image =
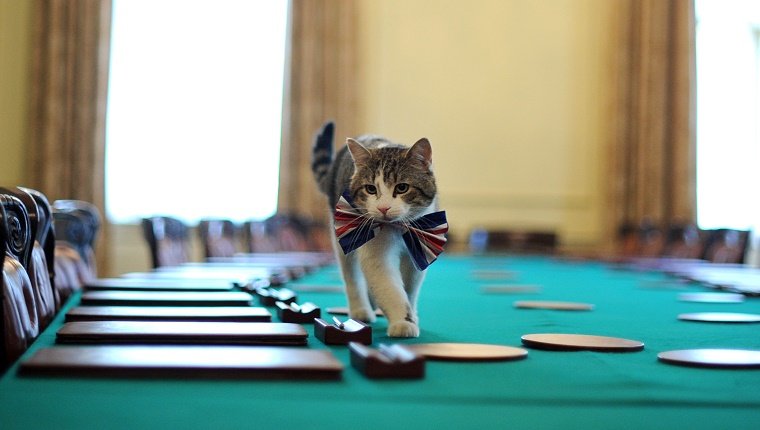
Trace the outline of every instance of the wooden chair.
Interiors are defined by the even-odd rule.
[[[53,207],[53,222],[55,233],[54,260],[54,270],[55,274],[54,289],[58,308],[64,305],[66,301],[74,292],[80,290],[85,283],[97,277],[97,271],[94,256],[94,243],[99,225],[88,211],[74,209],[70,206],[63,206],[54,202]]]
[[[216,257],[233,257],[237,251],[236,241],[237,239],[237,227],[231,220],[221,219],[202,219],[198,225],[198,232],[204,252],[205,259]]]
[[[273,241],[275,246],[279,252],[305,252],[310,250],[309,242],[307,236],[307,223],[305,219],[297,215],[287,214],[276,214],[265,221],[267,234]]]
[[[625,222],[619,226],[616,238],[616,255],[611,259],[618,261],[624,261],[638,256],[640,246],[639,243],[639,236],[637,227],[633,223]]]
[[[278,251],[273,239],[267,231],[267,226],[265,222],[260,220],[249,220],[244,222],[242,229],[244,241],[247,252],[252,253],[270,253]]]
[[[469,244],[470,252],[477,253],[488,252],[486,253],[499,252],[533,254],[554,254],[557,250],[559,241],[556,232],[550,231],[524,231],[492,229],[474,229],[470,235]]]
[[[20,187],[18,188],[1,188],[2,192],[17,197],[24,205],[29,217],[30,234],[32,241],[26,260],[25,268],[31,280],[34,296],[34,304],[39,320],[41,330],[47,327],[54,317],[58,309],[56,303],[53,284],[54,274],[53,270],[54,266],[54,237],[51,208],[45,196],[37,191]]]
[[[749,231],[732,229],[718,229],[708,231],[708,236],[703,257],[704,259],[714,263],[731,264],[740,264],[744,263],[745,258],[749,241]]]
[[[638,244],[637,257],[654,258],[662,256],[665,249],[666,236],[662,228],[650,221],[645,219],[638,227]]]
[[[245,222],[243,226],[244,239],[248,248],[248,252],[255,253],[288,252],[303,252],[311,250],[308,235],[308,222],[300,216],[287,214],[276,214],[264,220],[250,220]]]
[[[704,235],[696,225],[692,223],[672,223],[668,228],[663,254],[664,257],[684,259],[700,259],[704,252],[705,244]]]
[[[38,209],[40,209],[38,216],[38,224],[43,226],[41,233],[38,237],[40,243],[44,251],[45,257],[48,267],[48,271],[53,285],[55,276],[54,267],[55,246],[56,238],[54,226],[54,219],[52,207],[47,198],[44,194],[34,189],[19,187],[20,189],[29,193],[34,199],[37,204]],[[49,228],[44,228],[45,224]]]
[[[97,275],[97,268],[95,255],[94,251],[98,233],[101,227],[101,216],[99,211],[95,205],[86,201],[69,199],[61,199],[53,202],[53,210],[56,212],[67,212],[72,214],[79,218],[84,225],[84,233],[86,233],[86,237],[79,238],[71,243],[76,243],[79,247],[78,251],[85,260],[92,273]]]
[[[189,229],[182,221],[176,218],[167,216],[156,216],[142,219],[143,233],[149,248],[153,268],[171,266],[175,266],[190,261],[189,242]]]
[[[32,284],[25,267],[32,241],[29,225],[29,218],[24,204],[16,197],[10,194],[0,193],[0,248],[3,252],[2,277],[0,283],[0,333],[2,337],[0,344],[0,370],[4,370],[18,359],[39,334],[39,320],[34,303],[34,294]]]
[[[326,253],[333,252],[331,236],[335,234],[333,229],[328,227],[322,222],[311,220],[306,227],[306,237],[310,251]]]

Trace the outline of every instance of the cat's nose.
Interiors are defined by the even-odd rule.
[[[391,207],[385,206],[380,206],[376,208],[384,215],[386,215],[386,214],[390,208]]]

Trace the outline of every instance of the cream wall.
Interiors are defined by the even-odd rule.
[[[424,135],[431,140],[442,199],[455,235],[464,238],[472,227],[553,228],[561,234],[564,245],[573,248],[590,247],[601,241],[604,185],[602,152],[608,135],[607,116],[610,106],[611,21],[614,3],[607,0],[382,0],[359,0],[361,64],[355,75],[360,84],[359,123],[362,129],[409,143]],[[0,0],[0,149],[3,153],[0,185],[24,184],[24,172],[31,28],[31,2],[24,0]],[[149,257],[138,226],[111,228],[109,275],[149,269]],[[194,256],[201,257],[195,236]]]
[[[559,231],[563,244],[576,248],[600,243],[603,204],[602,151],[608,135],[607,116],[610,106],[610,76],[612,3],[607,0],[572,0],[524,1],[481,0],[466,2],[458,0],[363,0],[360,7],[361,84],[360,123],[365,131],[410,143],[425,135],[431,140],[443,207],[447,210],[452,231],[462,237],[475,227],[549,228]]]
[[[25,173],[26,158],[24,149],[27,135],[29,84],[29,71],[31,28],[31,2],[24,0],[0,0],[0,186],[10,186],[23,185],[26,178]]]

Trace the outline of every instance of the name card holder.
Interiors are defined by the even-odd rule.
[[[314,323],[314,320],[321,317],[321,309],[313,303],[309,302],[299,305],[294,302],[288,304],[278,300],[276,303],[278,317],[282,322],[287,323],[310,324]]]
[[[351,365],[357,370],[368,378],[375,379],[386,379],[390,378],[407,379],[419,379],[425,376],[425,358],[400,344],[387,345],[382,343],[376,349],[354,342],[349,343]]]
[[[276,289],[270,288],[257,288],[255,291],[255,295],[257,296],[259,301],[262,306],[272,307],[275,306],[278,301],[289,304],[297,301],[297,297],[295,292],[287,288]]]
[[[333,317],[334,325],[320,318],[314,318],[314,334],[319,340],[328,345],[346,345],[350,342],[355,342],[367,345],[372,344],[372,331],[371,327],[361,322],[352,319],[342,322],[336,317]]]

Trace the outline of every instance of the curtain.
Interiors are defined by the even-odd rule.
[[[311,148],[314,136],[325,120],[334,120],[336,124],[336,148],[343,144],[346,137],[357,135],[355,122],[356,96],[356,4],[350,0],[292,0],[290,8],[287,63],[286,70],[278,206],[278,212],[303,215],[323,220],[328,212],[324,196],[319,193],[311,172]]]
[[[111,0],[35,0],[33,14],[33,44],[31,86],[31,106],[28,177],[30,182],[28,186],[44,193],[51,202],[58,199],[70,199],[83,200],[93,204],[104,214],[104,192],[105,117],[110,40]],[[104,268],[106,264],[104,249],[106,230],[101,228],[97,249],[98,268]]]
[[[610,155],[610,189],[609,238],[614,237],[614,231],[625,223],[640,224],[645,218],[659,225],[673,221],[689,222],[694,221],[696,209],[695,98],[695,70],[694,7],[693,0],[622,0],[618,2],[617,27],[620,31],[616,53],[616,106],[612,144]]]

